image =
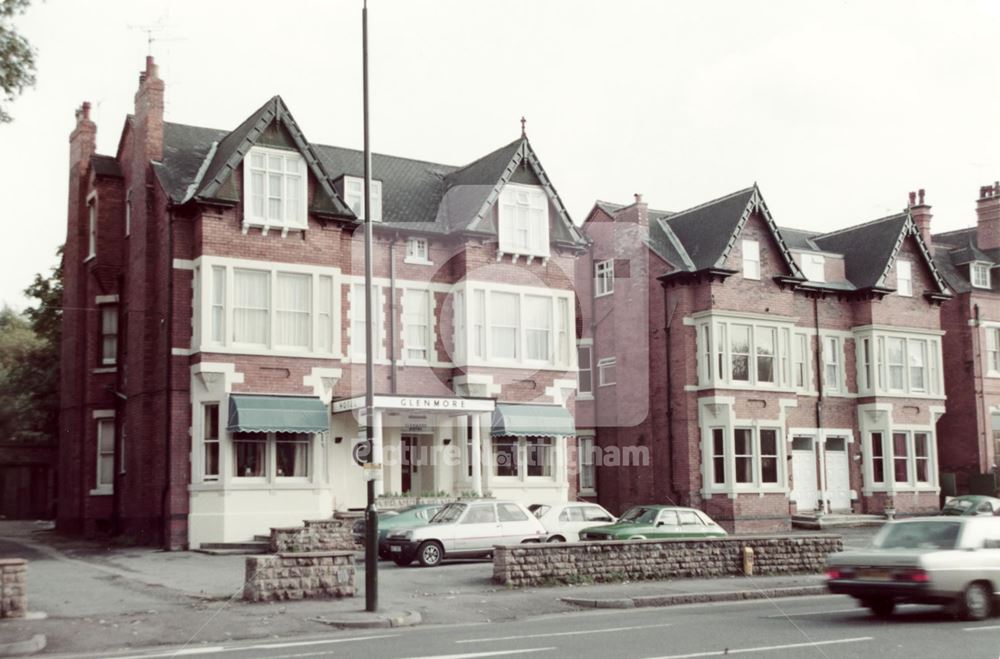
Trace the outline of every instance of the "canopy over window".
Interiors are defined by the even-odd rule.
[[[573,417],[565,407],[551,405],[497,404],[492,416],[492,436],[558,436],[575,435],[575,426]]]
[[[327,432],[329,428],[329,413],[325,404],[318,397],[294,396],[273,396],[232,394],[229,400],[229,413],[227,430],[242,432]]]

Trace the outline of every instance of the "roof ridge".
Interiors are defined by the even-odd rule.
[[[516,143],[526,141],[526,138],[522,137],[513,141],[495,149],[494,149],[478,158],[464,165],[454,166],[456,172],[471,168],[471,167],[504,150],[509,148]]]
[[[977,227],[973,226],[971,227],[967,227],[944,232],[936,233],[932,233],[932,236],[946,236],[962,232],[975,231]]]
[[[735,191],[686,209],[674,213],[667,219],[672,220],[680,216],[703,208],[710,205],[726,200],[754,189],[755,185]]]
[[[847,227],[831,232],[818,234],[815,238],[820,239],[840,234],[845,232],[850,231],[881,222],[884,222],[889,220],[907,216],[908,212],[905,210],[895,214],[886,216],[858,224]]]

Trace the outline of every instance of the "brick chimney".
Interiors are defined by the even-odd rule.
[[[70,166],[74,173],[82,175],[96,149],[96,125],[90,118],[91,104],[85,100],[75,112],[76,124],[69,137],[70,147]]]
[[[636,193],[634,196],[634,203],[622,209],[616,216],[616,222],[637,224],[642,227],[648,227],[648,206],[643,200],[642,194]]]
[[[139,153],[145,161],[162,159],[163,152],[164,96],[165,85],[158,75],[158,68],[152,56],[146,56],[145,68],[139,75],[139,86],[134,99],[135,106],[134,117],[137,145],[145,151]]]
[[[910,192],[908,208],[912,218],[918,229],[923,240],[928,249],[932,251],[931,224],[932,215],[930,211],[931,207],[925,203],[925,190],[920,188],[918,192]]]
[[[978,248],[982,250],[1000,249],[1000,182],[995,182],[991,185],[985,185],[980,188],[980,197],[977,203],[977,228],[976,235]]]

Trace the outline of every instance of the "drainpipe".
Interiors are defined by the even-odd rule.
[[[167,266],[167,285],[165,347],[165,405],[164,428],[165,450],[164,479],[161,502],[161,512],[163,519],[163,545],[166,550],[171,550],[170,532],[171,528],[170,499],[172,449],[171,426],[172,394],[172,349],[173,293],[174,289],[173,274],[174,245],[173,230],[173,223],[174,219],[172,207],[168,207],[167,230],[167,251],[168,255]]]
[[[390,276],[390,302],[389,307],[390,323],[389,338],[387,347],[390,361],[390,390],[393,395],[397,392],[397,372],[396,343],[396,269],[394,251],[394,247],[399,234],[394,234],[389,242],[388,249]]]
[[[972,349],[973,353],[973,387],[977,413],[981,420],[980,427],[976,430],[980,437],[978,441],[979,447],[980,465],[979,472],[995,474],[995,469],[992,469],[992,462],[989,458],[989,432],[990,415],[980,412],[985,409],[983,373],[980,332],[981,328],[980,307],[977,302],[973,307]]]
[[[819,494],[822,512],[827,512],[825,466],[825,450],[822,415],[824,397],[823,388],[823,343],[821,335],[818,314],[818,295],[813,295],[814,316],[814,326],[816,334],[817,347],[816,354],[816,370],[817,398],[815,406],[815,416],[817,432],[815,441],[819,458]]]
[[[663,288],[665,345],[666,411],[666,456],[669,467],[670,481],[669,491],[672,496],[667,498],[675,505],[678,492],[676,478],[676,471],[673,459],[672,405],[671,332],[672,318],[676,309],[676,302],[673,310],[670,309],[668,303],[669,299],[667,285],[661,282]]]

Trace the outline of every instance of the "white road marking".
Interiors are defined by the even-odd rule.
[[[473,659],[481,657],[488,657],[532,653],[550,651],[556,649],[553,647],[546,647],[544,648],[538,648],[514,650],[497,651],[489,652],[456,654],[413,657],[407,659]]]
[[[511,636],[486,638],[457,640],[455,643],[460,644],[517,640],[548,637],[573,636],[587,634],[609,633],[645,629],[660,628],[669,626],[673,623],[662,624],[620,627],[594,630],[589,630],[565,632],[558,632]]]
[[[873,640],[873,637],[858,637],[853,638],[792,644],[746,648],[727,649],[719,651],[702,652],[686,654],[665,656],[651,659],[688,659],[701,657],[724,656],[745,653],[765,652],[779,650],[803,648],[868,641]]]
[[[274,649],[332,644],[356,641],[361,641],[394,637],[400,634],[386,634],[384,635],[372,635],[360,637],[279,643],[232,646],[209,646],[179,649],[170,652],[132,655],[115,655],[112,659],[151,659],[199,655],[217,653],[267,649]]]
[[[991,626],[969,627],[963,628],[963,631],[970,632],[1000,630],[1000,625],[993,625]]]
[[[857,607],[847,609],[842,609],[822,611],[817,611],[797,613],[780,614],[765,616],[768,618],[782,618],[801,616],[808,616],[830,614],[852,612],[864,612],[864,609]]]

